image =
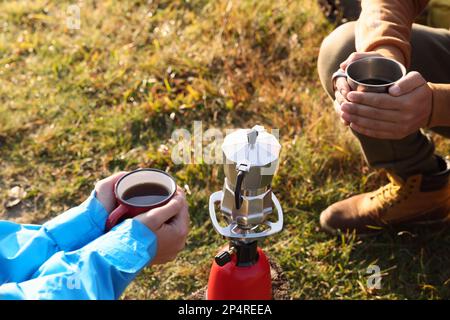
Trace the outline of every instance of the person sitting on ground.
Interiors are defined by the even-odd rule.
[[[391,182],[375,191],[358,195],[331,205],[320,214],[321,227],[332,234],[336,231],[366,233],[390,225],[410,223],[431,223],[448,221],[450,216],[450,204],[449,163],[435,153],[433,142],[421,132],[421,128],[428,128],[445,137],[450,137],[450,30],[413,24],[414,19],[426,7],[428,0],[362,0],[362,11],[357,22],[349,22],[337,28],[322,42],[318,60],[318,69],[321,82],[328,95],[336,101],[337,110],[343,123],[349,126],[359,141],[366,160],[371,167],[385,169]],[[382,56],[394,59],[407,67],[409,71],[406,76],[390,87],[388,93],[351,92],[345,78],[341,77],[332,83],[332,74],[341,67],[343,71],[350,62],[370,56]]]
[[[115,182],[126,173],[122,172],[98,182],[89,198],[79,206],[71,209],[42,225],[23,225],[8,221],[0,221],[0,299],[118,299],[129,284],[144,267],[150,264],[162,264],[172,260],[184,247],[189,227],[188,207],[183,191],[179,188],[173,198],[165,205],[124,221],[105,234],[105,224],[108,216],[116,206],[113,188]]]

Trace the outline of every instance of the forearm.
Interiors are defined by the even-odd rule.
[[[0,221],[0,285],[6,282],[25,281],[51,256],[60,249],[42,226],[34,225],[22,225],[8,221]]]
[[[47,222],[43,226],[54,240],[58,246],[62,251],[70,251],[78,249],[102,235],[104,232],[105,225],[108,214],[100,201],[97,200],[95,191],[93,191],[89,197],[80,205],[69,210]]]
[[[433,101],[432,102],[432,110],[429,121],[427,127],[437,127],[441,126],[450,127],[450,84],[440,84],[428,83],[428,84],[432,90]]]
[[[33,273],[49,258],[58,251],[71,251],[79,248],[103,234],[107,214],[100,202],[97,201],[93,193],[84,203],[77,207],[73,208],[49,221],[43,225],[22,225],[8,221],[0,221],[0,284],[7,282],[18,282],[28,280]]]
[[[142,268],[149,264],[156,253],[156,237],[151,230],[136,220],[128,219],[107,233],[80,249],[72,252],[58,252],[43,264],[30,280],[19,283],[8,283],[0,287],[0,299],[117,299]]]
[[[403,64],[404,65],[406,65],[406,60],[404,54],[400,49],[393,45],[381,45],[374,48],[373,51],[375,51],[379,53],[385,57],[393,59]]]
[[[356,25],[355,38],[357,51],[377,51],[386,56],[393,58],[407,66],[410,64],[410,57],[411,47],[409,42],[410,38],[412,24],[417,15],[423,10],[428,1],[424,0],[362,0],[362,11]]]

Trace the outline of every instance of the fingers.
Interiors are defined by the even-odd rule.
[[[190,222],[187,202],[184,202],[179,212],[170,223],[180,229],[180,233],[183,234],[187,234],[189,227]]]
[[[387,110],[369,106],[354,103],[350,102],[346,102],[341,105],[342,112],[355,116],[358,116],[371,119],[378,120],[395,123],[395,121],[398,117],[398,111]]]
[[[112,187],[117,181],[127,173],[126,171],[120,171],[106,178],[101,180],[96,183],[96,189],[108,185]]]
[[[338,100],[339,99],[335,99],[334,102],[334,107],[335,111],[339,117],[340,121],[346,126],[347,126],[350,124],[342,118],[342,114],[341,105]],[[339,92],[336,92],[336,94],[339,94]]]
[[[364,135],[380,139],[392,139],[394,138],[392,133],[384,131],[369,129],[361,126],[355,123],[351,123],[350,126],[352,129]]]
[[[168,251],[172,252],[174,259],[178,253],[185,248],[187,235],[189,230],[186,226],[183,226],[182,229],[177,225],[178,226],[171,224],[164,224],[161,228],[158,234],[160,234],[164,233],[170,237],[171,247],[172,248],[165,248],[169,250]]]
[[[159,229],[162,225],[175,216],[179,214],[186,202],[184,194],[179,188],[173,198],[165,205],[157,208],[152,209],[142,215],[146,216],[143,218],[151,224],[151,229],[154,230]]]
[[[365,92],[352,91],[347,94],[347,100],[354,103],[361,104],[369,106],[376,107],[383,109],[397,110],[398,106],[398,102],[396,102],[392,96],[388,94],[379,93]]]
[[[345,120],[350,123],[350,127],[353,128],[351,125],[354,124],[360,127],[367,129],[379,131],[385,131],[389,132],[394,131],[396,130],[397,124],[393,122],[389,122],[372,119],[367,118],[360,116],[352,115],[354,114],[343,113],[342,118]]]
[[[426,84],[426,80],[421,76],[421,74],[415,71],[411,71],[413,72],[410,72],[404,77],[398,81],[393,85],[389,88],[389,94],[396,97],[399,96],[404,95],[408,93],[425,84]]]
[[[336,90],[335,95],[336,100],[340,106],[342,104],[346,102],[347,102],[347,101],[343,95],[338,91],[337,92]]]
[[[160,228],[155,231],[158,241],[158,248],[156,256],[152,263],[153,264],[159,264],[174,260],[179,252],[184,249],[189,229],[189,222],[188,207],[185,201],[184,204],[177,215],[174,216],[171,220],[166,223],[163,223]]]
[[[189,218],[188,209],[187,205],[180,210],[179,214],[175,216],[173,220],[169,223],[174,235],[177,239],[177,241],[178,245],[176,249],[180,252],[185,246],[186,239],[189,232]]]
[[[396,140],[401,139],[405,137],[416,130],[417,123],[403,124],[395,123],[375,120],[362,117],[344,114],[343,117],[350,122],[350,128],[364,135],[375,138],[381,139],[385,139]]]
[[[373,52],[355,52],[349,55],[349,56],[345,61],[340,64],[340,68],[344,69],[345,70],[350,63],[357,60],[368,57],[373,56],[383,56],[379,53],[375,52],[371,51]]]
[[[342,103],[346,102],[346,96],[347,94],[350,90],[350,88],[345,77],[340,77],[338,78],[337,78],[335,83],[336,87],[335,96],[335,101],[334,105],[336,113],[340,116],[340,118],[341,122],[346,126],[350,125],[349,124],[349,123],[342,119],[341,116],[342,113],[341,108]]]
[[[177,185],[177,189],[176,192],[177,194],[181,194],[181,195],[185,196],[184,189]]]
[[[178,192],[182,195],[183,199],[180,210],[179,211],[177,215],[176,215],[168,222],[176,228],[178,234],[184,237],[186,237],[187,234],[189,230],[190,221],[187,201],[185,199],[184,193],[180,187],[178,187]]]
[[[111,213],[116,206],[116,202],[114,194],[114,185],[120,178],[124,176],[127,172],[118,172],[105,179],[98,181],[95,186],[96,198],[100,201],[107,212]]]
[[[177,215],[176,215],[168,222],[174,230],[176,236],[180,238],[178,242],[180,246],[178,249],[179,251],[183,249],[185,245],[186,238],[188,234],[189,230],[190,222],[189,216],[188,205],[183,192],[181,188],[178,187],[178,190],[183,197],[182,205]]]
[[[350,90],[350,88],[345,77],[338,77],[335,82],[336,92],[339,92],[345,99],[347,94]]]

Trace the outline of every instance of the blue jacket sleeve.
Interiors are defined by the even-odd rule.
[[[60,251],[56,253],[41,266],[33,275],[31,280],[18,283],[12,282],[0,286],[0,298],[5,299],[117,299],[142,268],[143,268],[152,260],[156,253],[157,245],[156,237],[153,232],[141,223],[133,219],[127,219],[107,233],[88,244],[82,248],[71,252]]]
[[[95,192],[92,192],[89,198],[79,206],[71,209],[49,221],[43,225],[22,225],[7,221],[0,221],[0,285],[7,282],[19,282],[28,280],[35,271],[49,258],[55,253],[59,251],[70,251],[78,249],[103,234],[106,220],[108,215],[101,203],[95,198]]]

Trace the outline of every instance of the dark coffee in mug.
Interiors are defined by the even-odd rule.
[[[175,194],[177,190],[177,186],[174,178],[167,173],[157,169],[145,168],[130,172],[121,177],[116,183],[114,189],[114,194],[116,199],[119,204],[109,216],[106,222],[105,229],[107,232],[116,225],[125,219],[134,217],[149,210],[166,204]]]
[[[123,192],[122,199],[132,205],[143,206],[152,205],[158,203],[162,201],[168,197],[170,193],[168,189],[164,186],[160,184],[156,183],[141,183],[132,186]]]
[[[366,79],[361,79],[357,81],[364,84],[373,85],[386,85],[392,82],[393,81],[377,78],[370,78]]]
[[[404,66],[395,60],[383,57],[375,56],[361,59],[354,61],[348,65],[345,71],[345,76],[352,91],[362,91],[380,93],[387,93],[390,86],[407,74]]]

